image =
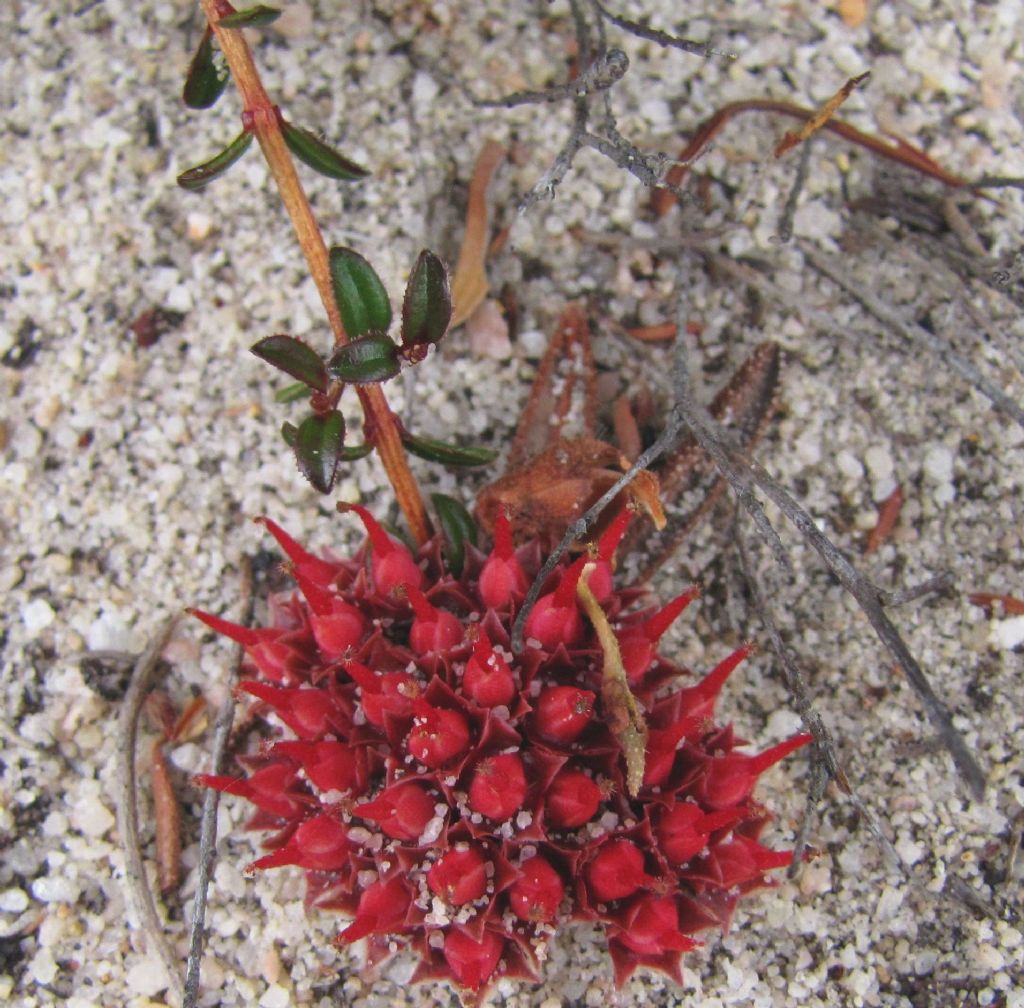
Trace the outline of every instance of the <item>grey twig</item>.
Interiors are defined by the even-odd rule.
[[[792,239],[793,231],[793,223],[799,200],[808,176],[811,152],[813,148],[813,137],[809,137],[802,145],[800,157],[795,175],[780,218],[777,229],[777,236],[780,242],[787,243]]]
[[[702,43],[672,35],[643,23],[633,21],[612,13],[597,0],[593,0],[594,6],[605,19],[633,35],[654,42],[662,47],[678,49],[682,51],[707,58],[716,55],[736,59],[736,54],[714,49],[707,43]]]
[[[219,792],[209,788],[204,798],[201,821],[199,858],[197,866],[196,890],[194,900],[182,1008],[196,1008],[199,994],[200,966],[205,937],[205,916],[207,905],[209,883],[214,866]],[[233,722],[234,702],[232,691],[243,652],[240,646],[236,648],[237,657],[227,683],[228,695],[217,714],[211,759],[211,773],[219,773],[223,768],[224,757]],[[242,570],[243,625],[251,622],[253,606],[252,577],[251,563],[245,557]]]
[[[928,595],[944,591],[952,587],[954,580],[952,572],[946,571],[927,579],[919,584],[897,591],[888,591],[876,589],[880,603],[887,608],[900,606]]]
[[[174,952],[166,936],[144,868],[139,832],[138,793],[136,774],[136,750],[139,719],[143,704],[153,683],[161,654],[177,622],[173,616],[164,623],[135,663],[130,683],[122,705],[116,754],[118,775],[117,820],[125,855],[125,879],[128,904],[139,926],[163,962],[173,994],[178,1000],[182,997],[183,989]]]
[[[890,866],[898,866],[901,860],[878,824],[858,796],[840,762],[831,733],[810,700],[805,679],[792,650],[785,645],[771,611],[767,598],[754,574],[746,543],[737,523],[738,534],[736,540],[742,570],[752,593],[755,605],[779,664],[787,691],[808,732],[814,736],[815,743],[810,752],[811,776],[804,813],[794,847],[793,860],[789,869],[789,878],[798,873],[816,810],[822,798],[829,779],[835,780],[840,790],[856,808],[879,845]]]
[[[897,332],[914,345],[925,348],[958,373],[976,389],[988,398],[994,406],[1012,418],[1015,422],[1024,428],[1024,409],[979,372],[973,363],[960,353],[944,338],[903,317],[896,311],[854,282],[847,271],[831,257],[820,254],[806,243],[801,243],[802,252],[812,265],[857,300],[876,318]]]
[[[538,91],[521,91],[497,99],[477,100],[473,104],[486,108],[511,108],[528,104],[550,103],[569,98],[581,98],[593,93],[608,89],[623,77],[629,66],[629,60],[625,53],[618,49],[613,48],[598,56],[576,79]]]

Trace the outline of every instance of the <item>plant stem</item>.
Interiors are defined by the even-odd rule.
[[[243,100],[244,116],[259,144],[274,178],[327,313],[337,346],[348,341],[333,292],[327,247],[296,172],[292,158],[281,132],[277,111],[265,90],[242,30],[219,28],[219,19],[232,11],[219,0],[200,0],[203,11],[215,34]],[[396,417],[391,411],[380,385],[365,385],[357,388],[366,421],[367,435],[376,448],[399,505],[416,541],[421,545],[430,537],[430,528],[419,487],[409,468]]]

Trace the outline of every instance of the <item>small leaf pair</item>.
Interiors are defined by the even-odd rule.
[[[451,300],[446,269],[440,259],[427,249],[422,251],[413,267],[403,300],[401,330],[402,343],[400,348],[386,335],[392,323],[392,310],[384,285],[368,261],[353,249],[336,246],[330,250],[330,267],[336,300],[346,331],[353,343],[341,348],[331,364],[331,371],[343,380],[360,382],[385,380],[397,374],[399,356],[414,363],[425,357],[430,345],[438,342],[446,332],[451,315]]]

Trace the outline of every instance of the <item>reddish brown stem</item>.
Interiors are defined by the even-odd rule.
[[[264,88],[242,30],[220,28],[219,19],[231,10],[219,0],[200,0],[203,11],[215,34],[243,100],[243,119],[258,141],[275,181],[325,308],[337,345],[348,341],[333,293],[327,247],[308,202],[280,128],[279,114]],[[430,528],[419,487],[409,468],[396,417],[391,411],[380,386],[359,386],[358,393],[369,430],[373,432],[373,441],[401,509],[417,542],[421,544],[430,537]]]
[[[678,187],[686,176],[694,159],[734,116],[747,111],[757,111],[783,115],[807,121],[814,120],[816,111],[786,102],[767,99],[750,99],[727,104],[699,125],[677,160],[683,163],[675,166],[666,174],[665,182]],[[831,132],[884,158],[897,162],[938,180],[951,187],[958,188],[969,184],[968,180],[947,171],[922,151],[898,137],[892,136],[892,144],[879,137],[864,133],[841,119],[831,119],[820,126],[824,131]],[[657,215],[662,216],[676,203],[676,196],[666,189],[658,189],[652,195],[652,205]]]

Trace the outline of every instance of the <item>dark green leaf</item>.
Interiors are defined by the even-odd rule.
[[[463,504],[454,498],[441,494],[433,494],[431,498],[445,539],[445,551],[450,571],[457,577],[461,576],[465,557],[465,542],[477,545],[477,528],[473,519]]]
[[[218,23],[220,27],[229,28],[259,27],[267,25],[276,20],[281,14],[280,10],[265,5],[257,5],[221,18]]]
[[[345,430],[344,420],[340,412],[335,410],[323,416],[311,415],[305,419],[295,433],[293,446],[300,471],[320,493],[329,493],[334,483],[338,464],[342,455]]]
[[[250,348],[253,354],[308,386],[321,392],[326,391],[328,378],[324,362],[312,348],[296,338],[283,334],[278,334],[259,341]]]
[[[373,449],[373,445],[366,443],[358,445],[348,446],[344,448],[340,456],[342,461],[355,461],[363,458],[369,455]]]
[[[290,384],[274,393],[274,398],[275,402],[283,404],[289,404],[305,397],[309,392],[309,387],[303,382]]]
[[[398,356],[398,348],[389,337],[378,333],[356,339],[338,348],[328,362],[328,369],[332,375],[344,381],[358,384],[375,383],[390,379],[399,373],[400,367]]]
[[[204,32],[198,48],[189,68],[183,92],[184,103],[189,107],[195,109],[204,109],[213,106],[225,89],[229,73],[219,71],[214,60],[212,41],[213,33],[209,27]]]
[[[347,181],[358,180],[371,174],[368,170],[348,159],[323,142],[313,132],[282,121],[281,126],[283,137],[288,147],[297,158],[319,173],[328,177]]]
[[[406,347],[435,344],[443,337],[451,318],[452,306],[447,271],[439,258],[428,250],[422,250],[414,266],[405,293],[402,309],[402,345]]]
[[[253,137],[249,131],[243,131],[230,145],[209,161],[190,169],[178,176],[177,181],[178,185],[190,191],[198,191],[216,178],[224,174],[245,152],[251,144]]]
[[[474,467],[488,464],[497,457],[498,451],[479,447],[461,447],[435,439],[418,436],[402,431],[402,440],[407,449],[413,454],[430,461],[438,462],[445,465],[459,467]]]
[[[392,317],[390,302],[382,282],[366,259],[350,248],[335,246],[330,249],[329,262],[335,300],[338,306],[346,332],[351,340],[373,333],[385,333],[390,326]]]

